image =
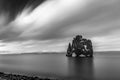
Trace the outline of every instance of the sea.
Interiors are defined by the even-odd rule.
[[[113,51],[109,52],[94,52],[94,57],[92,58],[86,58],[82,57],[78,58],[74,57],[65,57],[66,53],[60,52],[62,53],[37,53],[15,54],[10,54],[0,55],[0,72],[4,72],[8,73],[24,75],[33,76],[45,77],[49,78],[53,78],[61,80],[120,80],[120,52],[116,51],[117,52]]]

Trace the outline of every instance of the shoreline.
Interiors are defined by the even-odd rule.
[[[45,77],[31,76],[24,75],[18,74],[14,74],[2,72],[0,72],[0,80],[57,80],[59,79],[48,78],[46,77],[45,79]]]

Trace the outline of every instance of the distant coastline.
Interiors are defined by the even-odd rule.
[[[1,55],[33,55],[46,54],[66,54],[66,52],[30,52],[28,53],[12,53],[4,54],[0,54]],[[120,53],[120,51],[94,51],[94,54],[109,54],[107,53],[112,54],[116,54]]]

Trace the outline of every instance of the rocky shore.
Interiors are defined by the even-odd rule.
[[[0,72],[0,80],[58,80],[56,79],[43,78],[32,76],[28,76],[22,75],[12,74]]]

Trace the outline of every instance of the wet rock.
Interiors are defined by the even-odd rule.
[[[92,41],[88,39],[83,38],[81,35],[77,35],[74,39],[73,37],[72,43],[69,43],[66,56],[71,57],[72,57],[73,54],[77,55],[75,56],[77,57],[81,57],[81,55],[85,57],[93,57],[93,50]]]

